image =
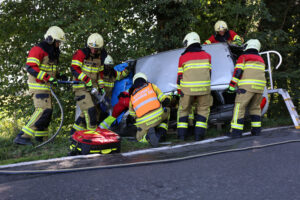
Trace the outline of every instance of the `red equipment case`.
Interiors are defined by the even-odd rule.
[[[71,152],[68,154],[73,155],[81,154],[83,155],[97,153],[104,154],[108,154],[114,152],[120,152],[120,143],[121,139],[119,135],[109,130],[105,129],[98,128],[94,131],[89,130],[77,131],[71,136],[71,140],[72,144],[70,146]]]

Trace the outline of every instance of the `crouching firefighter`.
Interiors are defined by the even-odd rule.
[[[137,73],[133,78],[133,86],[129,93],[131,93],[129,107],[129,121],[134,122],[137,127],[136,139],[140,142],[150,143],[153,147],[157,147],[159,144],[160,137],[166,133],[168,129],[168,122],[169,118],[170,110],[169,108],[163,108],[170,103],[170,98],[162,93],[160,89],[155,85],[147,81],[146,75],[142,73]],[[157,128],[157,131],[154,129]]]
[[[15,139],[14,138],[14,143],[18,144],[27,145],[32,145],[31,138],[34,137],[38,142],[42,142],[44,137],[46,137],[48,133],[48,127],[51,120],[52,112],[52,104],[51,97],[50,84],[56,84],[56,74],[57,66],[59,59],[60,52],[59,47],[61,42],[65,42],[65,34],[62,29],[56,26],[53,26],[49,28],[44,36],[45,40],[41,42],[32,48],[29,52],[26,63],[26,69],[28,73],[28,81],[29,91],[32,96],[34,104],[35,110],[33,114],[28,122],[22,129]]]
[[[193,104],[195,100],[197,105],[196,109],[195,122],[196,122],[194,132],[196,141],[203,139],[207,128],[207,124],[208,118],[210,111],[210,107],[212,104],[212,97],[210,93],[211,91],[210,87],[211,83],[211,56],[203,50],[200,44],[200,39],[199,35],[195,32],[191,32],[184,37],[183,43],[186,49],[182,54],[179,59],[178,71],[177,86],[178,93],[180,97],[178,115],[179,115],[177,124],[178,138],[184,140],[187,135],[188,129],[188,121],[189,113]]]
[[[248,107],[251,120],[251,127],[252,125],[251,134],[254,135],[258,135],[261,131],[261,110],[260,106],[262,99],[262,94],[266,85],[265,72],[265,64],[263,58],[259,54],[261,46],[259,40],[255,39],[251,39],[246,42],[246,47],[243,54],[238,58],[233,75],[232,79],[229,85],[228,92],[236,92],[237,94],[235,99],[235,103],[232,121],[231,122],[231,130],[229,136],[234,137],[241,137],[244,125],[244,118],[246,107]]]
[[[100,73],[103,69],[103,64],[105,59],[107,55],[106,51],[102,48],[104,43],[103,39],[101,35],[97,33],[92,33],[89,37],[87,41],[87,47],[77,50],[73,57],[71,65],[71,70],[74,77],[74,80],[83,82],[78,84],[73,85],[73,90],[75,93],[75,99],[77,104],[80,108],[81,112],[80,116],[76,119],[70,133],[72,135],[75,131],[84,130],[93,130],[97,129],[98,119],[100,116],[100,111],[96,109],[95,101],[90,93],[92,88],[97,88],[100,93],[103,93],[104,87],[103,81],[100,76]]]

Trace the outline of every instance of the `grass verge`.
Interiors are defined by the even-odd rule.
[[[13,144],[13,138],[17,135],[18,131],[24,124],[21,120],[16,121],[12,119],[2,119],[0,122],[0,165],[10,164],[15,163],[27,161],[39,160],[62,157],[67,156],[69,149],[70,142],[69,141],[69,132],[68,134],[69,127],[63,127],[63,128],[60,134],[53,143],[49,144],[38,149],[28,146],[22,146]],[[263,118],[262,123],[264,128],[274,127],[288,125],[293,125],[292,121],[289,116],[276,119]],[[140,143],[124,138],[121,144],[121,152],[127,152],[142,149],[150,148],[151,147],[147,144]],[[211,138],[221,136],[225,133],[229,131],[231,125],[227,124],[228,125],[223,125],[221,132],[214,126],[209,127],[208,132],[207,130],[206,138]],[[178,144],[183,142],[177,139],[175,130],[170,130],[170,134],[167,135],[167,141],[172,145]],[[250,122],[246,122],[245,129],[244,131],[250,131]],[[189,136],[185,142],[189,142],[193,141],[193,136]],[[56,129],[56,127],[50,127],[49,132],[54,132]]]

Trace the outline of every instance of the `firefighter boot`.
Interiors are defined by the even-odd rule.
[[[159,143],[159,137],[157,137],[155,130],[155,128],[153,127],[149,129],[147,133],[147,137],[146,138],[152,147],[158,147]]]
[[[250,115],[251,119],[251,135],[255,136],[259,136],[261,132],[261,117],[257,115]]]
[[[200,115],[196,115],[196,123],[194,131],[195,136],[195,140],[197,141],[205,139],[204,138],[205,133],[207,126],[207,121],[206,123],[207,119],[206,118]]]
[[[25,132],[21,131],[20,132],[16,137],[13,142],[16,144],[23,145],[33,145],[31,141],[31,137],[28,135],[23,133]]]
[[[157,137],[159,138],[159,142],[165,142],[166,140],[166,136],[167,130],[163,128],[159,127],[156,133]]]
[[[183,140],[185,140],[186,135],[187,137],[188,129],[188,116],[184,117],[180,117],[178,122],[177,125],[178,139]]]

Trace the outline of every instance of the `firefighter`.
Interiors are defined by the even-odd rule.
[[[133,85],[132,89],[130,93],[129,114],[129,122],[134,123],[137,127],[136,139],[140,142],[148,143],[149,142],[153,147],[157,147],[159,144],[160,137],[166,133],[168,129],[168,121],[170,112],[170,108],[163,108],[170,103],[170,98],[162,93],[160,89],[154,84],[147,81],[146,75],[140,72],[133,77]],[[155,128],[158,128],[156,133]]]
[[[184,37],[183,43],[186,49],[181,55],[179,60],[177,82],[178,86],[178,93],[180,97],[179,104],[177,129],[178,131],[178,139],[184,140],[187,134],[188,130],[188,121],[189,113],[193,104],[193,101],[196,101],[197,106],[195,112],[195,120],[196,122],[194,132],[196,141],[203,139],[207,128],[207,122],[210,110],[210,106],[212,105],[212,97],[210,93],[211,91],[210,87],[211,83],[211,56],[203,50],[200,44],[200,39],[199,35],[195,32],[191,32]]]
[[[228,42],[237,45],[242,45],[243,41],[243,39],[232,30],[228,30],[228,27],[225,21],[220,20],[216,22],[214,26],[215,32],[216,33],[209,38],[209,39],[204,42],[204,44],[208,44],[222,42]]]
[[[248,107],[251,120],[251,124],[252,128],[251,131],[252,135],[259,135],[261,131],[261,111],[260,104],[262,100],[262,94],[266,85],[265,72],[265,64],[263,58],[259,54],[261,46],[259,40],[255,39],[251,39],[246,42],[246,47],[243,54],[238,58],[233,75],[232,79],[229,85],[228,92],[236,92],[235,104],[232,121],[231,122],[231,130],[229,136],[234,137],[241,137],[244,124],[244,118],[246,107]]]
[[[60,52],[59,48],[61,43],[66,41],[64,31],[60,28],[56,26],[53,26],[49,28],[44,36],[45,40],[41,42],[32,48],[29,52],[26,63],[26,69],[28,73],[28,81],[29,91],[32,96],[34,104],[35,110],[28,123],[24,126],[20,132],[14,140],[14,143],[18,144],[27,145],[32,145],[31,138],[34,137],[38,142],[42,142],[44,137],[47,136],[48,128],[50,121],[51,121],[52,111],[50,84],[57,84],[56,75],[57,67],[59,59]]]
[[[121,80],[122,79],[129,75],[129,70],[130,69],[126,68],[122,71],[118,71],[114,69],[114,62],[111,56],[109,55],[106,56],[104,63],[104,70],[100,72],[101,76],[102,81],[103,80],[105,92],[106,92],[106,98],[107,96],[110,101],[112,94],[112,89],[113,91],[115,81]]]
[[[88,38],[87,43],[87,47],[77,50],[73,56],[71,66],[71,70],[75,81],[81,81],[81,83],[73,85],[73,90],[75,93],[75,99],[77,104],[80,108],[81,112],[80,116],[77,118],[71,130],[70,134],[72,135],[75,131],[82,130],[95,130],[97,126],[97,121],[100,116],[99,112],[96,108],[94,102],[93,97],[90,92],[92,88],[97,88],[101,94],[104,92],[104,83],[100,75],[101,71],[103,71],[103,67],[104,61],[107,56],[107,53],[103,47],[104,43],[103,39],[101,35],[97,33],[92,33]]]

